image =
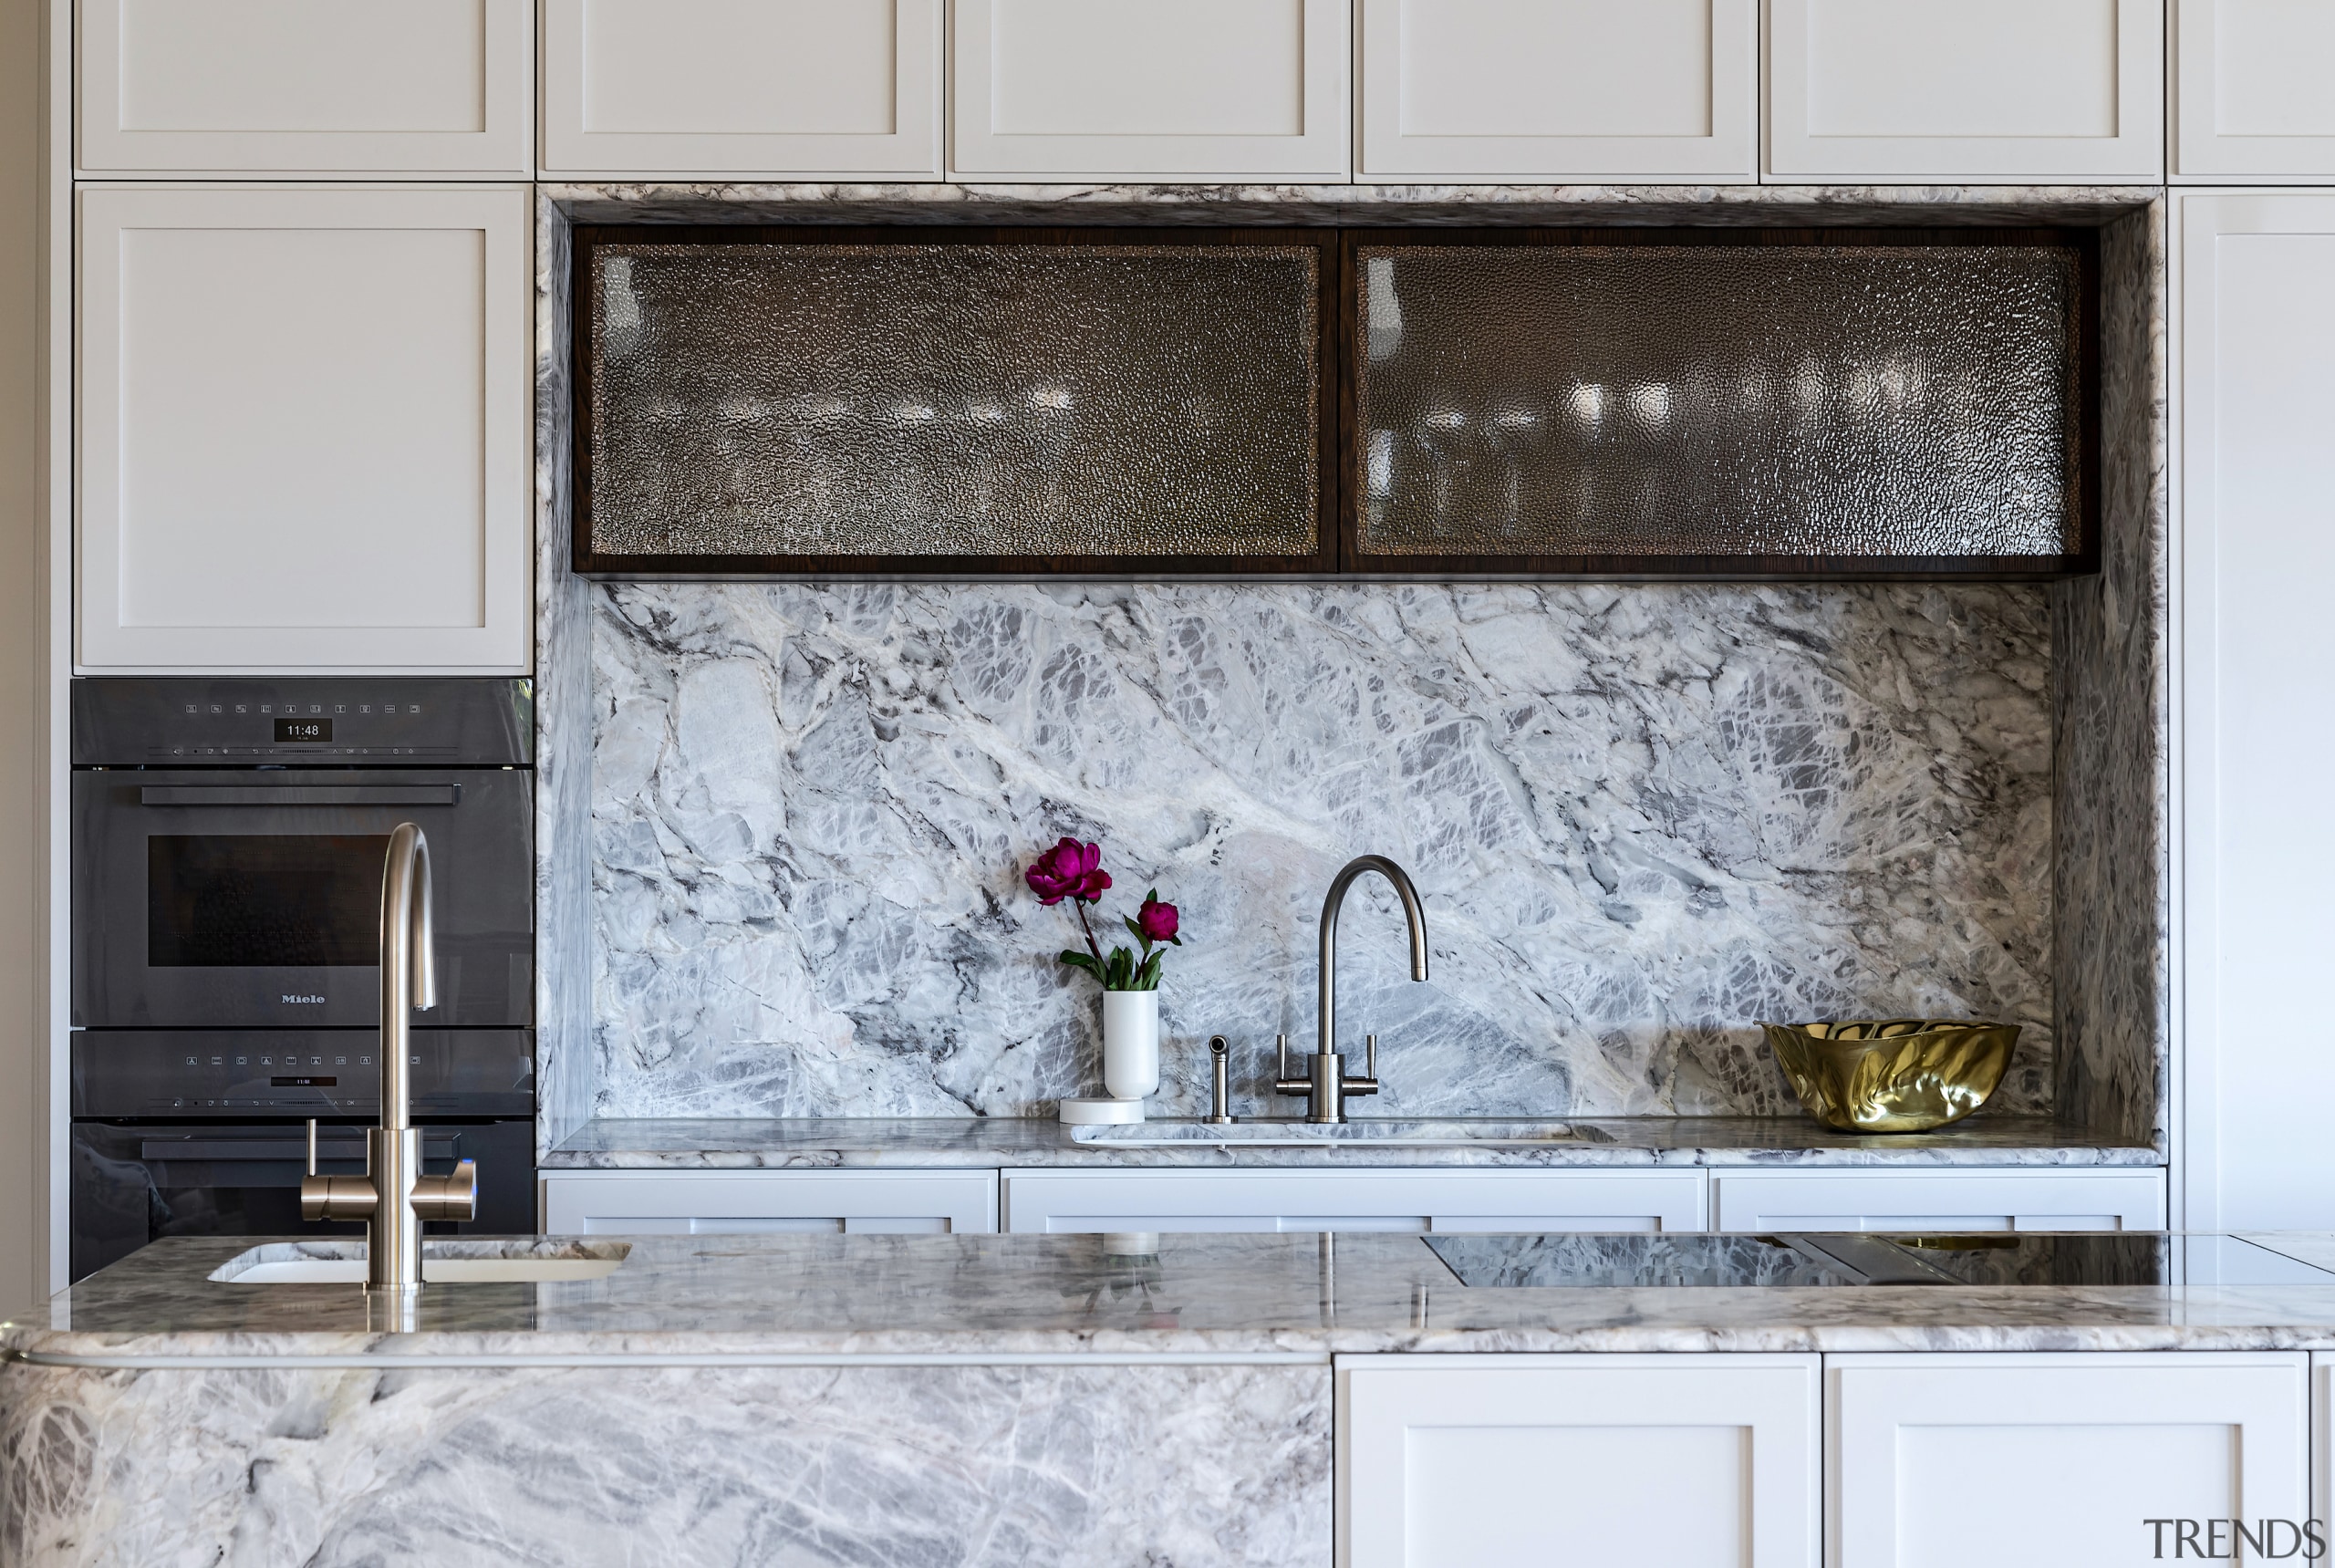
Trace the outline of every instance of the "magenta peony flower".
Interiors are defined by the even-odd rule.
[[[1168,942],[1180,945],[1178,934],[1179,921],[1177,907],[1157,900],[1156,890],[1147,895],[1134,919],[1134,926],[1140,938],[1147,943]]]
[[[1025,880],[1044,905],[1052,906],[1067,898],[1088,902],[1095,901],[1113,885],[1110,876],[1100,869],[1100,846],[1093,843],[1080,844],[1077,840],[1065,836],[1053,848],[1041,855],[1025,872]]]

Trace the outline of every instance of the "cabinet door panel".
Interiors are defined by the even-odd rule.
[[[2155,182],[2163,171],[2163,0],[1958,0],[1949,6],[1890,0],[1769,0],[1767,50],[1768,173],[1778,179],[2053,182]]]
[[[111,187],[81,193],[78,659],[85,670],[182,673],[232,670],[524,672],[529,665],[530,410],[528,193],[522,188],[352,190]]]
[[[941,0],[546,0],[545,11],[544,168],[556,173],[765,174],[795,178],[824,173],[931,179],[939,173]]]
[[[689,1171],[546,1173],[543,1179],[545,1227],[550,1234],[901,1233],[993,1233],[997,1229],[997,1177],[989,1171],[774,1171],[741,1174]]]
[[[1812,1568],[1818,1554],[1818,1358],[1812,1355],[1472,1355],[1342,1356],[1336,1360],[1339,1561],[1345,1568],[1465,1568],[1500,1562],[1660,1563],[1667,1568]]]
[[[1614,1174],[1573,1171],[1345,1170],[1251,1168],[1232,1170],[1011,1171],[1004,1178],[1006,1228],[1015,1231],[1093,1232],[1136,1231],[1296,1231],[1353,1230],[1447,1233],[1536,1231],[1699,1231],[1705,1224],[1703,1173],[1690,1170]]]
[[[2179,510],[2174,560],[2180,562],[2182,862],[2185,1223],[2189,1229],[2317,1229],[2335,1225],[2335,1153],[2313,1108],[2335,1090],[2335,1059],[2313,1046],[2323,1012],[2299,977],[2322,971],[2335,937],[2335,918],[2318,891],[2335,872],[2335,828],[2322,810],[2296,810],[2294,789],[2335,769],[2335,692],[2323,674],[2335,652],[2326,586],[2335,578],[2335,389],[2326,371],[2335,357],[2335,194],[2283,195],[2181,196],[2175,204]]]
[[[201,171],[306,175],[335,172],[477,172],[524,178],[530,171],[530,5],[523,0],[84,0],[78,14],[78,164],[91,171]]]
[[[2036,1230],[2154,1230],[2164,1224],[2164,1182],[2161,1169],[2101,1171],[2013,1170],[1738,1172],[1722,1170],[1713,1173],[1713,1204],[1719,1231],[1839,1231],[1927,1229],[1971,1231]]]
[[[967,178],[1009,175],[1045,178],[1283,177],[1344,180],[1350,167],[1347,8],[1337,0],[1181,0],[1172,7],[1140,0],[960,0],[953,9],[951,173]]]
[[[2174,0],[2174,179],[2186,182],[2335,182],[2335,6],[2319,0]]]
[[[1583,182],[1608,179],[1645,182],[1756,180],[1757,0],[1646,0],[1624,7],[1594,0],[1363,0],[1359,177],[1367,180],[1484,180]]]
[[[1825,1358],[1827,1509],[1837,1568],[1958,1568],[1973,1560],[1967,1521],[1974,1496],[1984,1497],[1984,1561],[2008,1568],[2153,1559],[2152,1519],[2301,1521],[2309,1505],[2306,1359],[2300,1353],[2268,1354],[1830,1355]],[[2169,1530],[2162,1556],[2175,1555]]]

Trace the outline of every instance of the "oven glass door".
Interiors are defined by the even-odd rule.
[[[134,1126],[79,1121],[72,1125],[71,1271],[76,1281],[163,1237],[187,1235],[302,1237],[365,1233],[364,1224],[302,1220],[297,1189],[305,1171],[306,1131],[304,1123]],[[532,1120],[423,1126],[425,1171],[444,1174],[462,1157],[478,1162],[479,1218],[468,1223],[431,1221],[424,1227],[428,1234],[526,1234],[535,1230]],[[328,1175],[363,1175],[365,1127],[329,1124],[319,1130],[319,1168]]]
[[[526,1024],[532,1018],[532,776],[522,769],[417,773],[337,769],[327,772],[80,771],[74,774],[74,1023],[88,1027],[327,1027],[378,1025],[378,920],[387,835],[401,821],[421,826],[431,852],[440,1006],[416,1018],[438,1026]]]

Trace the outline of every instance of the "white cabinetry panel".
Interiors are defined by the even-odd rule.
[[[2164,0],[1768,0],[1767,171],[1779,180],[2007,182],[2155,182],[2164,167]]]
[[[1698,1231],[1706,1226],[1705,1183],[1699,1169],[1621,1173],[1558,1170],[1414,1168],[1365,1170],[1246,1168],[1224,1170],[1018,1170],[1006,1172],[1003,1190],[1007,1229],[1016,1231],[1302,1231],[1355,1230],[1429,1232],[1572,1231]]]
[[[1345,180],[1351,165],[1348,71],[1351,24],[1346,0],[955,0],[951,38],[951,172],[968,178],[1111,179],[1181,178]]]
[[[1342,1568],[1477,1568],[1479,1564],[1541,1563],[1656,1563],[1677,1568],[1813,1568],[1819,1554],[1819,1366],[1815,1355],[1495,1355],[1337,1357],[1338,1562]]]
[[[530,204],[524,187],[222,188],[94,187],[79,193],[78,648],[80,668],[105,672],[306,671],[524,672],[530,649]]]
[[[1640,0],[1620,6],[1604,0],[1362,0],[1359,178],[1366,181],[1458,180],[1568,182],[1755,181],[1757,177],[1758,0]]]
[[[2175,363],[2179,584],[2182,974],[2185,1224],[2192,1230],[2335,1227],[2335,1149],[2315,1108],[2335,1092],[2335,1060],[2322,1048],[2324,1008],[2304,976],[2323,972],[2335,940],[2335,915],[2319,891],[2335,878],[2335,826],[2323,811],[2294,809],[2297,784],[2335,773],[2334,621],[2326,611],[2335,573],[2335,194],[2181,195],[2175,212]]]
[[[1983,1506],[1983,1562],[2004,1568],[2153,1560],[2150,1519],[2304,1519],[2309,1501],[2305,1357],[2300,1354],[2091,1355],[1947,1354],[1826,1356],[1826,1496],[1835,1568],[1962,1568],[1973,1561],[1973,1501]],[[2162,1557],[2176,1555],[2168,1532]]]
[[[78,166],[98,172],[336,173],[482,173],[524,179],[531,171],[531,5],[526,0],[81,0],[78,14]]]
[[[2305,182],[2335,181],[2335,5],[2326,0],[2174,0],[2174,174],[2175,181],[2207,182]]]
[[[940,174],[942,0],[545,0],[544,169],[559,174],[872,175],[929,180]]]
[[[1722,1169],[1713,1173],[1713,1202],[1718,1231],[1834,1231],[1928,1229],[1965,1231],[2161,1229],[2164,1222],[2164,1179],[2161,1169],[2075,1170],[2018,1168],[2013,1169],[1739,1171]]]
[[[864,1171],[652,1172],[554,1172],[542,1178],[545,1231],[557,1235],[692,1233],[993,1233],[997,1229],[997,1180],[991,1171]]]

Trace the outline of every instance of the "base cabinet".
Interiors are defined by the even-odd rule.
[[[1637,1231],[1701,1231],[1707,1225],[1702,1172],[1693,1170],[1610,1173],[1583,1171],[1411,1169],[1344,1170],[1249,1168],[1227,1170],[1016,1170],[1004,1173],[1003,1199],[1007,1230],[1028,1232],[1377,1231],[1403,1232]]]
[[[2300,1524],[2309,1518],[2307,1356],[2301,1353],[2094,1354],[1838,1355],[1825,1357],[1827,1510],[1833,1568],[1956,1568],[1978,1561],[1998,1568],[2171,1560],[2185,1554],[2230,1558],[2238,1523],[2259,1541],[2277,1521],[2276,1538],[2242,1560],[2300,1554]]]
[[[998,1230],[996,1175],[988,1171],[780,1171],[734,1173],[690,1171],[550,1173],[542,1180],[545,1231],[549,1234],[893,1233],[993,1233]]]
[[[2165,1223],[2165,1179],[2161,1168],[2101,1170],[2020,1169],[1715,1171],[1712,1178],[1715,1228],[1722,1231],[1916,1230],[1982,1231],[2160,1230]]]
[[[1338,1357],[1336,1377],[1340,1568],[1476,1568],[1477,1564],[1543,1563],[1659,1563],[1676,1568],[1813,1568],[1819,1560],[1819,1363],[1814,1355],[1430,1355]]]

